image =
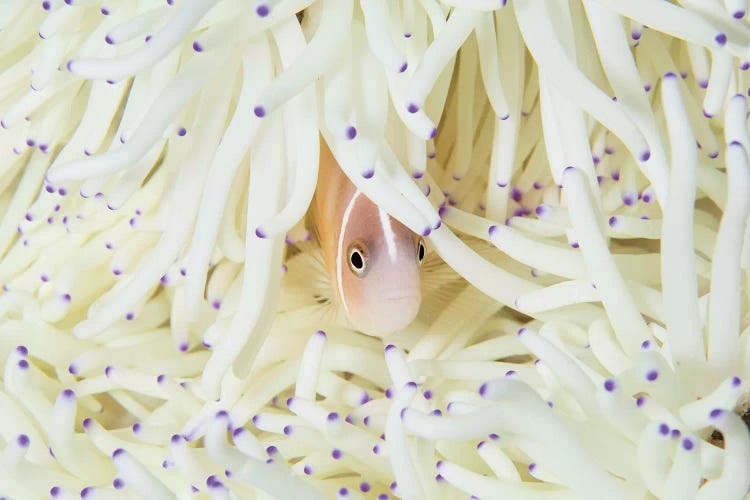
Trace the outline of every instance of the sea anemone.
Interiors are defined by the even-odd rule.
[[[750,186],[748,111],[750,37],[743,0],[674,3],[656,0],[558,2],[539,0],[269,0],[7,0],[0,3],[0,306],[0,498],[379,498],[744,498],[750,486],[748,281]],[[352,182],[369,198],[428,242],[422,310],[412,325],[383,339],[350,329],[322,294],[321,270],[305,215],[316,188],[321,135]]]

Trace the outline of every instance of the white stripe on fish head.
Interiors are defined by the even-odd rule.
[[[343,248],[346,231],[351,219],[351,214],[356,202],[362,193],[357,189],[347,205],[342,218],[337,245],[337,252],[335,258],[337,286],[338,291],[341,302],[346,312],[347,316],[351,316],[347,303],[344,291],[343,282],[343,266],[342,264],[343,260],[341,257],[345,249]]]
[[[382,208],[378,208],[378,213],[386,244],[390,261],[394,264],[398,258],[398,249],[396,243],[396,237],[392,226],[390,217]]]

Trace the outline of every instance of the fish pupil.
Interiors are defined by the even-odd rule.
[[[348,253],[348,266],[351,272],[361,279],[366,275],[368,266],[367,255],[367,248],[361,241],[356,241],[349,246]]]
[[[418,259],[419,263],[422,263],[425,257],[425,248],[424,244],[420,241],[419,243],[418,252]]]
[[[357,270],[362,270],[364,267],[364,261],[362,256],[360,252],[356,250],[351,253],[350,260],[352,266]]]

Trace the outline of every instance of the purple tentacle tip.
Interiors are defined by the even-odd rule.
[[[257,227],[259,228],[256,228],[255,233],[258,238],[264,239],[266,238],[266,234],[265,233],[261,227]]]
[[[83,420],[82,425],[83,428],[87,428],[91,425],[92,421],[92,419],[87,417]]]
[[[684,438],[682,442],[682,446],[684,450],[689,451],[691,451],[694,447],[694,442],[689,438]]]
[[[71,400],[75,398],[75,392],[70,389],[65,389],[62,393],[63,398],[66,399]]]
[[[714,409],[709,413],[709,417],[713,419],[720,417],[723,414],[724,410],[719,408],[715,409]]]
[[[429,227],[428,227],[424,229],[421,234],[424,237],[426,237],[430,235],[432,231],[433,230]]]
[[[366,170],[361,174],[363,178],[367,179],[371,179],[375,174],[375,173],[374,169],[369,169],[367,170]]]
[[[657,370],[651,370],[646,373],[646,380],[652,382],[656,380],[657,380],[659,375]]]
[[[50,493],[51,496],[54,497],[58,496],[60,493],[60,488],[57,486],[55,486],[51,488],[49,493]]]
[[[651,156],[651,152],[647,150],[643,152],[642,152],[640,156],[640,161],[645,162],[649,160]]]
[[[266,111],[264,107],[262,106],[256,106],[254,109],[254,113],[256,117],[261,118],[262,118],[266,115]]]
[[[353,126],[349,126],[346,131],[346,136],[349,140],[353,140],[357,135],[357,129]]]
[[[663,423],[659,425],[659,433],[665,436],[669,434],[670,430],[669,426],[665,423]]]
[[[732,387],[736,387],[740,386],[742,382],[740,378],[736,376],[735,375],[732,379],[731,383]]]
[[[616,216],[613,216],[609,218],[608,223],[610,227],[614,227],[617,225],[618,219]]]
[[[407,70],[408,66],[408,63],[406,62],[404,62],[400,67],[398,71],[400,72],[398,73],[403,73]]]
[[[486,383],[482,383],[479,388],[479,392],[480,396],[484,397],[488,389],[488,384]]]
[[[203,47],[202,46],[198,41],[194,41],[192,45],[193,50],[196,52],[201,52],[203,51]]]
[[[411,103],[407,105],[407,111],[412,114],[413,114],[419,111],[419,109],[420,109],[418,105],[414,103]]]
[[[17,438],[17,444],[23,448],[25,448],[29,446],[30,440],[28,436],[24,434],[20,434]]]
[[[437,133],[437,129],[435,128],[433,128],[429,136],[429,139],[433,139],[435,138]]]
[[[80,495],[81,498],[85,498],[89,496],[92,492],[93,494],[93,487],[86,487],[81,490]]]
[[[742,19],[745,15],[746,14],[744,10],[738,10],[733,13],[733,17],[736,19]]]
[[[22,359],[18,361],[18,366],[20,369],[25,370],[29,368],[29,364],[27,360],[23,359]]]
[[[607,379],[604,383],[604,387],[606,391],[610,392],[614,391],[616,387],[616,382],[612,379]]]
[[[256,14],[260,17],[265,17],[269,15],[270,10],[268,6],[266,5],[261,5],[256,8]]]
[[[125,454],[125,450],[121,448],[117,448],[112,454],[112,458],[115,459]]]
[[[497,225],[493,225],[489,227],[488,232],[488,233],[491,238],[498,229],[498,227]]]
[[[113,45],[114,43],[114,41],[108,33],[105,37],[105,42],[110,45]]]
[[[720,33],[715,36],[715,40],[719,46],[724,46],[727,42],[727,35],[723,33]]]
[[[335,422],[339,421],[340,417],[338,413],[334,412],[330,412],[327,416],[327,421],[330,422]]]
[[[16,352],[23,356],[29,355],[28,354],[28,350],[25,346],[21,345],[16,347]]]

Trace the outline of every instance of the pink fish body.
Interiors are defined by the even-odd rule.
[[[404,328],[417,316],[421,301],[420,267],[425,255],[425,248],[421,238],[382,210],[357,189],[344,174],[327,145],[321,139],[321,152],[318,182],[312,208],[313,223],[321,246],[325,267],[334,289],[337,301],[354,327],[367,334],[384,335]]]

